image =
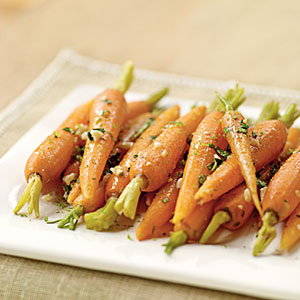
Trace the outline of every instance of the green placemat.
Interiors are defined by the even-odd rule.
[[[94,271],[4,255],[0,255],[0,299],[113,299],[146,299],[183,299],[187,300],[200,299],[255,299],[238,295],[163,282],[149,280],[104,272]],[[104,86],[113,86],[115,79],[119,72],[120,66],[92,60],[67,49],[62,51],[55,59],[21,96],[13,102],[4,111],[0,112],[0,157],[27,131],[68,93],[81,84],[94,84]],[[150,93],[163,86],[170,86],[170,95],[183,99],[208,100],[212,99],[216,90],[223,92],[235,85],[236,81],[213,81],[136,69],[136,78],[131,90],[137,92]],[[282,104],[282,108],[293,102],[300,103],[300,93],[295,91],[241,84],[246,88],[247,104],[251,106],[257,106],[273,99],[279,100]]]

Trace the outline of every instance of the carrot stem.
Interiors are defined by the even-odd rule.
[[[221,210],[222,211],[218,211],[213,217],[210,223],[203,234],[200,240],[201,245],[202,244],[205,244],[208,240],[217,230],[221,225],[231,221],[231,217],[229,213]]]
[[[89,229],[99,231],[110,229],[108,228],[112,225],[113,225],[118,216],[118,213],[114,210],[114,206],[118,198],[114,197],[110,197],[106,202],[105,206],[101,208],[94,212],[86,214],[85,215],[84,220],[85,218],[86,228]]]
[[[287,128],[290,128],[298,117],[300,116],[300,112],[297,108],[297,105],[295,104],[291,104],[287,109],[284,114],[284,115],[279,118],[279,120],[280,120],[285,124]]]
[[[75,230],[76,225],[79,219],[83,214],[84,216],[84,210],[83,206],[79,205],[76,205],[72,210],[72,211],[59,221],[58,226],[58,228],[68,228],[71,230]]]
[[[231,104],[226,98],[222,96],[217,92],[216,93],[216,94],[221,103],[225,106],[225,111],[228,111],[233,110],[233,106]]]
[[[23,207],[27,202],[28,204],[28,212],[30,215],[34,211],[37,218],[40,216],[39,211],[39,199],[42,187],[42,182],[41,177],[37,174],[33,174],[30,178],[27,186],[14,210],[14,213],[17,214]]]
[[[173,251],[174,249],[180,246],[185,244],[188,238],[188,236],[183,230],[179,230],[181,231],[174,232],[171,236],[167,244],[163,244],[166,248],[165,247],[165,251],[169,256]]]
[[[123,94],[127,91],[131,84],[134,78],[133,72],[134,66],[132,61],[131,60],[127,60],[129,61],[126,61],[122,68],[117,82],[115,86],[115,88],[121,92]]]
[[[152,111],[155,106],[160,100],[162,98],[169,92],[169,88],[167,87],[165,87],[160,90],[150,95],[148,99],[146,101],[149,106],[151,111]]]
[[[274,226],[278,221],[278,218],[276,214],[272,211],[267,211],[264,216],[263,219],[263,225],[258,234],[257,240],[253,250],[253,256],[257,256],[258,254],[263,252],[264,250],[276,236],[276,230]]]
[[[145,179],[141,176],[136,176],[126,187],[115,204],[114,209],[119,213],[117,214],[122,214],[122,213],[127,217],[133,220],[135,217],[137,207],[142,188],[145,184]]]
[[[256,125],[266,120],[278,119],[280,115],[279,114],[279,102],[276,102],[272,101],[270,102],[265,104],[265,105],[262,109],[260,114],[258,118],[255,122],[255,126]]]

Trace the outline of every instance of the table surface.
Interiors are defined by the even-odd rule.
[[[83,5],[82,0],[44,0],[20,9],[8,8],[0,5],[0,110],[6,106],[28,86],[63,47],[69,46],[81,53],[95,58],[115,63],[120,63],[129,58],[133,59],[137,66],[155,70],[222,80],[235,79],[244,82],[296,89],[300,89],[299,71],[300,67],[300,21],[299,17],[300,1],[294,0],[281,1],[239,0],[192,0],[183,2],[178,0],[150,1],[142,0],[114,0],[108,1],[90,0]]]

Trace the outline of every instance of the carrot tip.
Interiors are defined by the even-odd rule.
[[[274,226],[277,223],[278,219],[277,215],[272,211],[267,211],[264,216],[263,219],[263,225],[258,234],[257,240],[253,250],[253,256],[257,256],[258,254],[263,252],[265,249],[276,236],[276,230]]]
[[[131,181],[126,187],[116,202],[114,206],[115,211],[119,214],[123,214],[127,217],[133,220],[135,217],[137,207],[141,191],[145,183],[145,181],[143,177],[142,176],[138,176],[131,180]]]
[[[58,224],[58,228],[68,228],[71,230],[75,230],[77,224],[80,217],[84,214],[84,210],[83,206],[79,205],[77,206],[75,206],[70,213],[68,213],[65,217],[60,220]]]
[[[85,220],[87,230],[88,229],[99,231],[107,230],[112,225],[113,225],[118,216],[118,213],[114,210],[114,206],[116,202],[118,199],[114,197],[110,197],[107,201],[104,207],[101,208],[96,211],[91,213],[85,214],[84,218]]]
[[[37,218],[39,218],[40,214],[39,213],[39,199],[42,187],[42,182],[41,177],[37,174],[33,174],[30,178],[29,182],[26,188],[21,196],[19,201],[17,205],[14,210],[14,213],[17,214],[23,207],[27,202],[28,205],[28,212],[30,215],[34,211]]]
[[[182,230],[181,229],[180,231],[173,233],[170,238],[168,242],[168,243],[162,245],[167,248],[165,248],[165,252],[169,255],[173,252],[174,249],[186,243],[188,237],[186,233]]]
[[[226,223],[231,221],[231,217],[229,213],[225,211],[218,211],[213,217],[210,223],[203,234],[200,240],[201,245],[202,244],[205,244],[208,240],[216,231],[222,224]]]

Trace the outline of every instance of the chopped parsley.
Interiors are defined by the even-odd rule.
[[[129,241],[130,239],[132,242],[132,239],[130,235],[128,233],[127,237]]]
[[[267,183],[265,181],[258,179],[257,180],[257,185],[259,189],[260,189],[267,186]]]
[[[134,159],[138,158],[138,154],[136,154],[134,155],[133,156]]]
[[[252,137],[255,138],[257,137],[257,134],[254,132],[252,132]]]
[[[183,176],[183,172],[181,171],[179,172],[177,172],[177,178],[181,178]]]
[[[169,202],[169,198],[167,197],[163,199],[162,202],[165,203]]]
[[[75,132],[72,128],[66,127],[64,128],[63,129],[63,130],[72,134],[75,134]]]
[[[151,142],[152,141],[153,141],[158,137],[156,136],[152,136],[150,135]]]
[[[102,102],[104,102],[108,104],[112,104],[112,102],[110,100],[106,99],[102,99]]]

